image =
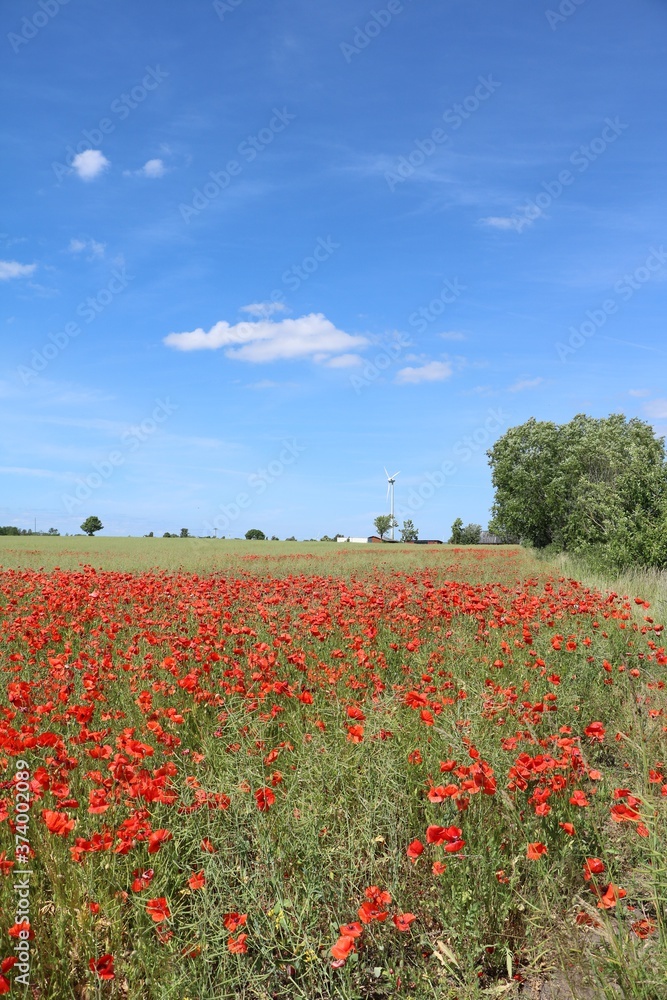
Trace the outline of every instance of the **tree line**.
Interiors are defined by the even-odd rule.
[[[495,492],[490,530],[503,535],[511,535],[537,548],[571,552],[594,558],[609,568],[618,569],[634,565],[663,568],[667,565],[667,463],[664,438],[657,436],[649,423],[617,413],[599,420],[581,413],[563,425],[532,419],[508,430],[488,452]]]

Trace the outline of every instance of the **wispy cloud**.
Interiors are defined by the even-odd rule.
[[[662,419],[667,418],[667,399],[661,399],[652,400],[644,405],[645,414],[654,419]]]
[[[257,318],[267,319],[276,313],[286,311],[286,306],[282,301],[269,301],[253,303],[244,306],[239,310]]]
[[[544,380],[541,376],[533,379],[525,379],[519,380],[509,387],[508,391],[513,392],[519,392],[535,388],[542,384]]]
[[[182,351],[211,350],[224,349],[225,355],[231,359],[254,363],[263,363],[284,360],[296,360],[308,358],[321,362],[328,360],[332,355],[339,355],[367,345],[367,337],[347,333],[338,329],[323,314],[313,313],[296,319],[271,320],[267,318],[231,325],[225,321],[218,322],[207,332],[200,328],[187,332],[170,334],[163,339],[166,345]]]
[[[453,370],[450,362],[432,361],[418,367],[409,366],[399,370],[396,377],[397,384],[419,384],[425,382],[437,382],[447,380],[452,374]]]
[[[77,255],[85,252],[89,254],[89,260],[98,257],[103,257],[106,249],[106,244],[97,241],[93,239],[82,239],[72,238],[67,248],[69,253]]]
[[[8,261],[0,260],[0,280],[10,280],[15,278],[31,276],[37,268],[37,264],[22,264],[16,261]]]
[[[642,398],[646,397],[650,395],[650,390],[646,389],[632,389],[628,391],[628,395],[638,398]]]
[[[517,220],[513,217],[499,216],[492,216],[479,219],[479,224],[492,228],[503,230],[518,230],[518,225]],[[532,225],[532,221],[528,220],[523,225]]]

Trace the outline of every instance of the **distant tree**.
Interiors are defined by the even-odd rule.
[[[154,535],[153,531],[151,531],[144,537],[148,537],[150,538],[154,537]]]
[[[415,528],[412,520],[408,519],[403,522],[403,526],[400,530],[401,538],[401,542],[414,542],[418,540],[418,529]]]
[[[186,538],[190,537],[189,534],[189,530],[186,528],[181,528],[180,531],[180,537],[182,538]]]
[[[480,543],[481,533],[481,525],[470,523],[464,527],[462,533],[461,544],[466,544],[475,545]]]
[[[51,535],[56,536],[60,534],[58,529],[52,527],[48,529],[48,535]]]
[[[479,544],[481,535],[481,526],[477,524],[469,524],[464,526],[461,518],[457,518],[452,525],[452,534],[448,544],[462,545],[471,544]]]
[[[176,535],[171,533],[167,531],[163,534],[163,538],[168,538],[177,537]]]
[[[297,540],[295,536],[290,536],[285,539],[285,540],[289,542],[292,541],[292,542],[296,542]]]
[[[245,538],[248,540],[267,540],[264,532],[259,529],[254,528],[246,531]]]
[[[16,536],[20,534],[18,527],[12,526],[4,526],[0,528],[0,535],[9,535]]]
[[[398,527],[398,522],[390,515],[379,515],[373,522],[379,536],[382,540],[385,534],[393,527]]]
[[[463,522],[461,518],[457,518],[452,525],[451,532],[451,536],[449,540],[449,544],[454,544],[456,545],[463,544]]]
[[[92,537],[94,533],[103,529],[103,525],[98,516],[89,516],[80,526],[81,530],[87,535]]]
[[[272,535],[270,540],[273,541],[277,541],[281,540],[277,537],[279,536]]]
[[[336,540],[335,538],[332,538],[325,534],[320,540],[322,542],[332,542]]]

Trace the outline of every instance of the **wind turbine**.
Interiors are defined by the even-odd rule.
[[[391,527],[391,540],[394,541],[394,487],[395,481],[400,472],[398,472],[390,476],[387,471],[386,466],[384,470],[387,478],[388,488],[387,493],[387,497],[390,501]]]

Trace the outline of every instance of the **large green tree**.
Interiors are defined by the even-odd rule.
[[[88,516],[80,526],[81,530],[91,537],[98,531],[103,530],[103,525],[98,516]]]
[[[667,547],[664,536],[667,484],[664,439],[656,437],[652,427],[641,420],[617,414],[599,419],[580,414],[564,425],[531,420],[506,432],[488,452],[495,492],[491,530],[515,536],[540,548],[550,544],[574,551],[602,545],[617,549],[621,563],[634,561],[657,565],[661,562],[660,550]]]

